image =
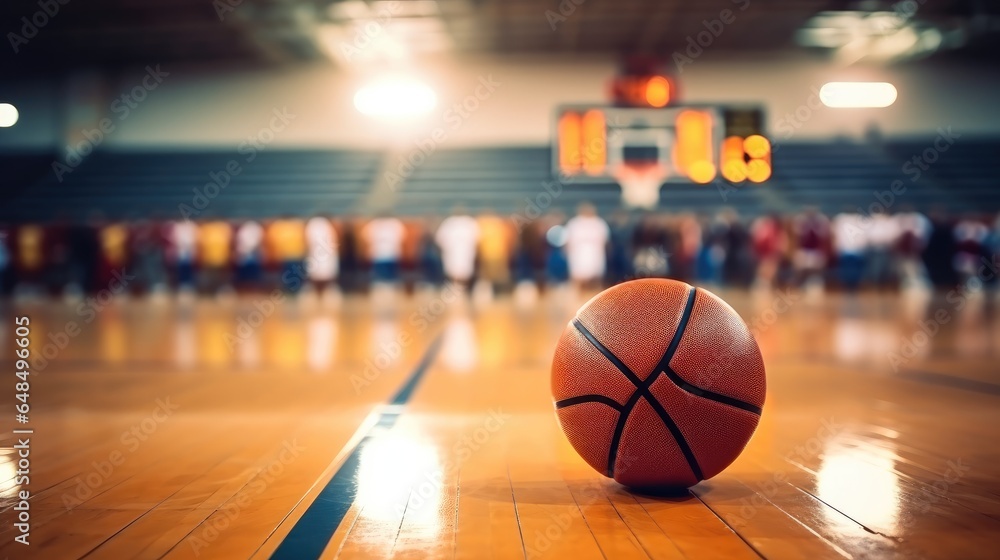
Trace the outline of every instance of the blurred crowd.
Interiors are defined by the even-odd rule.
[[[488,212],[473,214],[457,207],[448,217],[341,216],[279,217],[268,221],[216,219],[116,222],[95,217],[85,223],[57,222],[0,227],[0,272],[3,294],[80,296],[105,290],[135,294],[198,293],[211,295],[278,290],[362,291],[379,284],[408,288],[452,282],[502,293],[527,284],[544,288],[569,284],[595,288],[639,277],[666,277],[704,284],[766,289],[792,285],[841,290],[949,287],[977,277],[985,284],[994,284],[1000,244],[1000,218],[972,215],[956,217],[941,213],[924,214],[911,210],[867,216],[851,210],[829,217],[810,207],[790,215],[770,214],[747,219],[728,209],[712,215],[617,210],[602,219],[591,204],[582,204],[571,218],[557,212],[531,219]]]

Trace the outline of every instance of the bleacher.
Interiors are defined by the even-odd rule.
[[[862,144],[843,142],[825,142],[821,143],[802,143],[782,145],[775,155],[775,181],[781,185],[780,196],[790,209],[796,209],[806,206],[816,206],[828,214],[838,213],[846,208],[856,209],[861,208],[867,213],[871,213],[873,204],[881,204],[875,193],[890,190],[895,180],[903,181],[906,191],[890,203],[897,212],[901,206],[910,205],[925,209],[935,202],[948,199],[943,189],[932,181],[913,186],[901,169],[902,161],[898,161],[887,152],[884,145]],[[888,200],[887,196],[879,195],[884,200]]]
[[[10,221],[43,220],[57,215],[80,219],[96,211],[110,219],[124,219],[148,216],[172,219],[194,209],[201,216],[262,217],[320,212],[338,214],[350,210],[368,190],[380,159],[377,152],[296,150],[259,152],[251,162],[235,151],[187,150],[183,151],[106,151],[93,154],[59,180],[51,167],[51,155],[45,163],[45,173],[28,188],[21,188],[0,211],[0,219]],[[239,171],[213,198],[214,188],[205,186],[214,181],[224,184],[228,166]]]
[[[13,204],[31,191],[44,180],[45,175],[51,172],[51,163],[55,155],[44,151],[13,151],[11,152],[0,152],[0,212],[5,218],[9,214]]]
[[[943,197],[935,201],[941,206],[960,212],[994,212],[1000,210],[1000,191],[995,166],[1000,156],[1000,141],[980,138],[960,138],[945,150],[938,153],[936,161],[929,163],[934,158],[934,154],[927,153],[928,149],[934,150],[934,140],[897,142],[887,145],[887,151],[897,163],[907,185],[914,186],[914,192],[922,193],[934,189],[942,193]],[[924,161],[925,170],[911,161],[915,156]],[[911,162],[907,172],[902,172],[902,166],[907,162]]]
[[[107,151],[93,154],[59,181],[52,169],[52,154],[0,154],[5,176],[0,221],[37,221],[59,216],[82,218],[97,210],[109,219],[149,216],[168,219],[194,209],[199,216],[264,217],[280,215],[339,214],[359,211],[359,205],[386,170],[396,169],[395,156],[363,151],[267,150],[250,162],[234,151],[189,150],[181,151]],[[909,204],[925,211],[936,205],[960,212],[971,210],[993,212],[1000,210],[1000,195],[993,186],[992,158],[1000,153],[1000,140],[960,140],[915,180],[903,168],[905,162],[931,145],[934,139],[870,145],[846,142],[785,143],[774,154],[775,175],[764,185],[731,186],[722,182],[705,185],[671,183],[660,189],[660,209],[712,212],[728,205],[749,216],[769,211],[792,211],[812,205],[833,214],[846,207],[867,209],[878,201],[874,193],[889,190],[894,180],[902,180],[907,190],[893,201],[894,211]],[[519,147],[442,150],[430,155],[396,186],[390,205],[400,215],[443,214],[459,203],[473,211],[492,209],[503,214],[558,210],[570,213],[580,201],[590,200],[604,213],[620,206],[620,188],[612,183],[568,183],[553,188],[548,147]],[[210,173],[222,173],[232,161],[239,165],[240,173],[213,198]]]

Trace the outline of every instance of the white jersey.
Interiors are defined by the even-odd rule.
[[[309,220],[305,227],[305,234],[307,249],[306,269],[309,280],[322,281],[329,281],[336,277],[339,269],[339,257],[336,239],[336,233],[331,223],[326,218],[314,217]]]
[[[404,225],[396,218],[376,218],[367,224],[362,233],[369,246],[372,260],[378,262],[397,262],[402,254],[402,245],[405,233]]]
[[[198,226],[193,222],[189,220],[174,222],[170,232],[171,241],[176,251],[176,257],[178,261],[192,261],[194,258],[198,235]]]
[[[264,230],[261,224],[255,221],[247,221],[239,226],[235,235],[235,250],[237,258],[241,262],[246,260],[255,254],[261,246],[264,236]]]
[[[569,220],[566,226],[567,246],[567,257],[570,275],[575,280],[585,281],[600,278],[604,274],[606,263],[606,254],[605,249],[610,236],[609,228],[604,220],[596,216],[577,216]]]
[[[878,249],[883,249],[890,248],[895,244],[899,237],[900,232],[896,217],[888,216],[884,214],[878,214],[871,218],[868,223],[868,239],[871,246]]]
[[[833,221],[834,246],[840,254],[861,254],[866,250],[868,243],[868,238],[862,216],[856,213],[844,213],[836,215]]]
[[[470,216],[451,216],[443,221],[436,232],[435,241],[441,249],[443,267],[447,276],[454,280],[465,281],[471,278],[474,272],[476,255],[480,232],[478,222]]]

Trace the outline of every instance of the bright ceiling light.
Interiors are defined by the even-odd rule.
[[[354,97],[354,104],[356,109],[363,114],[370,116],[384,118],[402,118],[415,117],[427,114],[436,106],[437,99],[433,90],[427,85],[417,80],[406,78],[392,78],[382,80],[362,87]]]
[[[887,107],[893,104],[897,97],[897,90],[892,84],[884,82],[830,82],[821,87],[819,96],[824,105],[833,108],[878,108]]]
[[[0,103],[0,127],[11,127],[18,121],[19,113],[14,105],[7,103]]]

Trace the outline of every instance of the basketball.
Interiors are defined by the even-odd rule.
[[[736,459],[750,439],[758,423],[765,396],[765,371],[758,345],[742,318],[718,296],[683,282],[666,279],[640,279],[610,287],[584,304],[567,326],[557,344],[552,367],[552,390],[559,423],[571,444],[589,465],[624,485],[639,488],[688,487],[718,474]]]

